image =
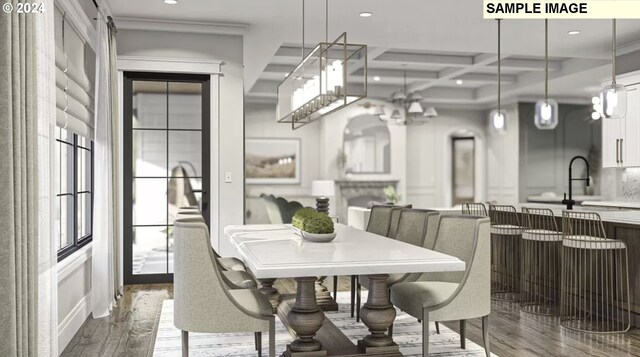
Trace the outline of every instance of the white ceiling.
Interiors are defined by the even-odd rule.
[[[349,41],[369,45],[369,96],[385,99],[402,85],[402,71],[406,64],[409,87],[422,91],[426,102],[433,104],[489,107],[495,101],[497,81],[495,77],[496,22],[482,19],[482,0],[353,0],[343,1],[329,0],[329,39],[332,40],[346,30]],[[277,84],[300,59],[302,0],[179,0],[179,5],[166,5],[160,0],[108,0],[115,19],[136,18],[183,21],[214,24],[244,24],[245,86],[248,100],[273,101]],[[611,22],[607,20],[550,21],[551,94],[567,101],[589,101],[589,96],[596,93],[598,85],[609,73]],[[543,89],[542,55],[544,50],[544,22],[528,20],[504,20],[503,25],[504,93],[507,98],[540,97]],[[306,0],[305,39],[307,47],[325,39],[324,0]],[[619,20],[618,25],[618,43],[621,54],[640,49],[640,20]],[[363,11],[373,12],[372,18],[362,18],[357,15]],[[569,36],[566,31],[580,29],[581,35]],[[455,79],[463,79],[463,85],[455,85]],[[382,78],[378,83],[372,79],[376,74]]]

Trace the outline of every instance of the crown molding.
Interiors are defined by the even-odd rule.
[[[118,29],[133,30],[158,31],[192,33],[208,34],[231,35],[244,35],[249,25],[240,23],[228,23],[208,22],[165,20],[142,18],[120,17],[116,17]]]

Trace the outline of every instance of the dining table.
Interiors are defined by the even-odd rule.
[[[283,321],[295,334],[294,339],[281,354],[287,357],[343,356],[402,356],[398,346],[387,332],[395,319],[396,311],[390,302],[387,282],[389,274],[397,274],[465,271],[465,262],[456,257],[420,247],[341,224],[335,224],[336,237],[333,241],[323,243],[306,241],[292,225],[280,224],[262,224],[258,225],[235,225],[224,227],[225,237],[235,249],[234,255],[243,261],[250,272],[262,285],[260,289],[274,305],[281,305],[278,314]],[[351,275],[367,275],[371,281],[366,303],[361,307],[360,316],[370,333],[353,344],[328,321],[317,302],[315,284],[319,276],[346,276]],[[293,278],[296,283],[296,294],[290,307],[285,309],[278,299],[279,294],[273,286],[275,279]]]

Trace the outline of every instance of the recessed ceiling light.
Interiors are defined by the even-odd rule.
[[[178,3],[178,1],[176,0],[163,0],[163,1],[165,4],[174,5]]]
[[[380,81],[381,78],[378,76],[374,76],[373,79],[375,81]]]
[[[364,18],[371,17],[372,15],[372,13],[370,12],[361,12],[359,15],[359,16]]]
[[[572,30],[568,31],[568,34],[571,35],[577,35],[581,33],[581,31],[579,30]]]
[[[456,81],[457,86],[458,85],[462,85],[463,84],[463,80],[459,79],[457,80]]]

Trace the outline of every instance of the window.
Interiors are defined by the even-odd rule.
[[[56,188],[57,203],[56,208],[56,219],[57,241],[55,242],[58,253],[58,261],[62,260],[84,245],[90,242],[92,238],[93,218],[92,202],[93,198],[93,141],[56,126],[56,161],[58,176]]]

